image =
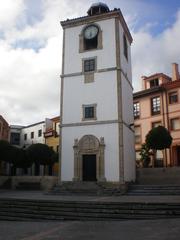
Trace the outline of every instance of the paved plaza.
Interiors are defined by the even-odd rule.
[[[180,219],[158,219],[156,220],[137,220],[115,221],[97,221],[99,222],[91,221],[61,221],[57,222],[49,221],[44,221],[30,222],[0,221],[0,240],[71,240],[95,240],[93,239],[102,240],[142,240],[180,240]],[[47,195],[40,191],[14,191],[0,190],[0,198],[32,199],[47,200],[58,200],[93,201],[98,201],[137,202],[180,202],[180,196],[120,196],[116,197],[112,196],[107,197],[95,196],[71,196]]]
[[[151,220],[121,221],[113,222],[115,221],[107,222],[79,222],[75,221],[65,222],[5,222],[0,222],[0,240],[71,240],[126,240],[180,240],[180,219],[165,219],[163,220]]]

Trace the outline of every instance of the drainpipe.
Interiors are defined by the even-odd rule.
[[[166,100],[168,99],[166,97],[167,93],[166,95],[166,89],[164,88],[165,89],[162,88],[161,96],[162,100],[162,108],[163,122],[164,127],[166,123],[165,119],[165,115],[164,102],[163,90],[165,90],[165,96]],[[166,148],[164,152],[165,154],[165,167],[167,167],[167,152]],[[167,100],[166,103],[165,105],[166,107],[166,113],[168,110],[167,109]],[[168,121],[167,122],[168,124]]]
[[[166,103],[166,110],[167,120],[166,118],[167,122],[167,128],[170,133],[169,119],[169,115],[168,104],[168,98],[167,89],[165,89]],[[170,152],[170,165],[172,165],[172,150],[171,146],[169,150]]]

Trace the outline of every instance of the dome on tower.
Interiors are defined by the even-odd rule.
[[[87,12],[89,16],[100,14],[105,13],[110,11],[108,6],[104,3],[100,2],[92,4],[88,11]]]

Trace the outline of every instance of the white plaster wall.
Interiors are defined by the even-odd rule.
[[[21,130],[21,147],[26,146],[37,143],[45,143],[44,134],[43,136],[44,130],[44,123],[39,123],[41,124],[37,124],[32,126],[26,127]],[[42,136],[40,137],[38,137],[38,130],[42,129],[40,130],[42,130]],[[34,137],[32,140],[31,137],[31,132],[34,132]],[[27,134],[27,140],[24,140],[24,134]]]
[[[118,124],[108,124],[104,125],[94,125],[90,126],[72,127],[64,127],[62,130],[62,155],[61,164],[62,168],[61,171],[62,181],[72,181],[72,180],[74,176],[74,150],[73,152],[74,139],[78,138],[79,139],[85,135],[86,135],[90,134],[95,136],[99,139],[100,137],[104,137],[105,145],[105,176],[108,182],[109,181],[119,181],[119,166],[118,153],[119,155],[118,148]]]
[[[120,40],[120,53],[121,67],[125,74],[127,74],[128,79],[132,84],[132,76],[131,59],[131,47],[129,42],[127,36],[126,36],[128,47],[128,62],[127,60],[125,56],[124,57],[123,41],[123,35],[124,31],[119,21]]]
[[[124,125],[123,127],[123,131],[124,149],[124,178],[125,182],[128,182],[135,181],[136,174],[135,159],[134,134],[131,130]]]
[[[122,94],[122,103],[123,108],[122,109],[123,117],[123,121],[127,124],[129,125],[134,123],[133,108],[133,94],[132,89],[126,79],[123,75],[124,74],[121,74],[121,78]]]
[[[79,34],[80,36],[82,29],[86,26],[84,25],[65,29],[65,69],[64,74],[69,74],[73,73],[82,72],[82,59],[97,56],[98,60],[97,69],[102,69],[106,68],[115,67],[116,65],[115,43],[115,26],[114,19],[109,19],[97,22],[96,22],[100,27],[103,33],[103,49],[83,52],[84,53],[79,53]]]
[[[82,121],[82,104],[92,104],[97,103],[97,121],[106,120],[113,120],[117,119],[117,92],[116,71],[111,72],[95,73],[94,82],[86,84],[84,82],[84,76],[72,77],[66,77],[64,80],[64,87],[63,110],[63,120],[62,118],[63,123],[76,123]]]

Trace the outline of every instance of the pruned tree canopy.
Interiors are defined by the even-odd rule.
[[[27,153],[31,161],[39,163],[41,165],[53,165],[54,163],[53,159],[52,159],[54,152],[50,147],[44,144],[38,143],[37,144],[33,144],[27,149]]]
[[[146,136],[146,143],[149,148],[155,150],[162,150],[166,148],[169,148],[172,142],[172,138],[169,132],[166,128],[162,126],[157,126],[159,127],[152,128]]]

